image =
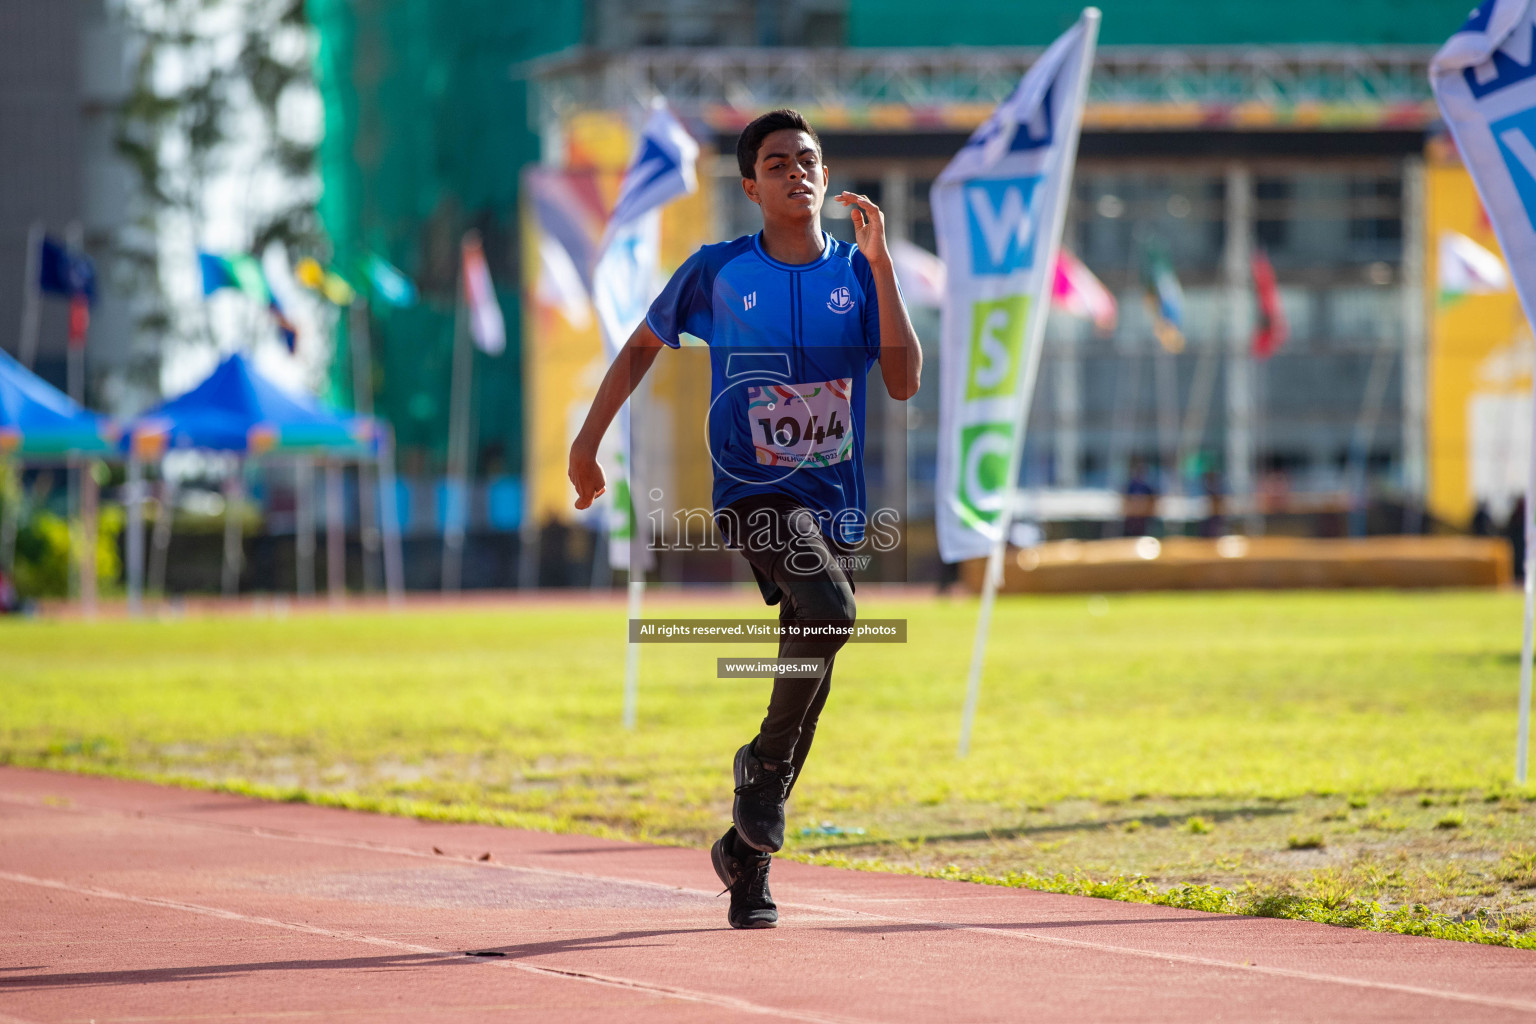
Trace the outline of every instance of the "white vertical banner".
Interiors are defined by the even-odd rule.
[[[987,555],[1003,540],[1039,358],[1099,21],[1098,9],[1087,8],[1073,27],[1057,39],[948,165],[933,185],[931,200],[940,256],[947,270],[947,289],[942,310],[937,522],[940,555],[948,563]]]
[[[1500,244],[1528,321],[1536,311],[1536,7],[1531,0],[1483,0],[1460,30],[1447,41],[1431,62],[1430,79],[1435,98],[1478,192]],[[1536,461],[1528,467],[1526,507],[1525,610],[1515,780],[1524,785],[1527,773],[1536,587],[1533,570],[1536,551],[1531,542],[1536,531]],[[1529,450],[1536,460],[1535,444]]]
[[[938,177],[930,195],[940,255],[948,274],[942,311],[940,417],[936,514],[940,555],[947,562],[988,557],[957,752],[968,755],[993,604],[1000,582],[1027,422],[1036,378],[1101,13],[1091,6],[1041,57]]]
[[[658,100],[644,126],[635,157],[626,172],[614,210],[604,234],[592,280],[592,298],[609,360],[614,359],[665,284],[661,276],[659,243],[661,210],[667,203],[697,190],[696,165],[699,147],[664,103]],[[635,513],[631,498],[632,480],[629,403],[618,415],[618,463],[608,481],[608,529],[610,564],[628,566]]]

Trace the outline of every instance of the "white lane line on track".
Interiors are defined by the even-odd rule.
[[[267,827],[208,821],[174,815],[150,813],[84,805],[59,806],[42,800],[0,793],[0,803],[11,803],[54,812],[111,816],[130,820],[155,820],[193,829],[244,835],[266,839],[371,852],[417,859],[440,865],[470,866],[481,869],[528,873],[563,879],[579,879],[704,897],[712,900],[719,895],[718,890],[702,890],[660,882],[541,867],[480,861],[471,858],[436,854],[425,850],[366,840],[340,838]],[[860,911],[837,909],[805,904],[781,904],[841,919],[869,916]]]
[[[26,885],[252,924],[438,957],[445,960],[463,958],[464,952],[446,950],[355,932],[338,930],[159,897],[137,895],[0,870],[0,880]],[[763,1005],[734,997],[588,972],[530,964],[514,959],[488,958],[480,962],[486,965],[514,969],[541,976],[583,982],[710,1005],[743,1012],[817,1024],[871,1024],[863,1019],[832,1016]],[[0,1015],[0,1024],[6,1024],[6,1018]]]
[[[779,901],[781,907],[817,913],[834,919],[877,921],[997,935],[1023,941],[1234,971],[1250,972],[1269,976],[1433,998],[1536,1013],[1536,1002],[1278,967],[1249,964],[1029,932],[920,917],[909,917],[844,907],[830,908],[825,906]],[[469,864],[488,869],[531,872],[556,877],[573,878],[713,897],[716,893],[661,883],[555,869],[446,858],[412,848],[275,829],[89,806],[60,807],[29,798],[0,793],[0,802],[8,801],[55,811],[104,814],[132,819],[155,819],[188,827],[246,834],[261,838],[386,853],[443,863]]]

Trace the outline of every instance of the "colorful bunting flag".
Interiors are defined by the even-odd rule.
[[[464,236],[462,243],[462,268],[465,299],[468,306],[471,335],[476,345],[488,355],[499,355],[505,350],[506,340],[504,319],[496,297],[480,238],[477,232],[471,231]]]
[[[1465,235],[1452,231],[1446,231],[1441,234],[1438,245],[1438,288],[1440,302],[1446,303],[1467,295],[1488,294],[1508,291],[1510,287],[1509,273],[1500,257]]]
[[[83,253],[74,251],[67,245],[45,236],[42,241],[39,253],[38,272],[38,287],[41,292],[73,299],[78,296],[94,301],[96,290],[96,276],[93,262]]]
[[[96,277],[94,265],[88,256],[72,249],[66,244],[44,236],[39,249],[37,288],[40,292],[64,297],[69,300],[68,343],[70,349],[77,350],[84,348],[90,322],[90,305],[94,301],[96,290]]]
[[[1059,251],[1054,273],[1052,306],[1069,314],[1091,320],[1100,336],[1108,337],[1115,332],[1118,319],[1118,308],[1115,298],[1095,275],[1073,254],[1064,249]]]
[[[894,268],[904,299],[910,307],[942,308],[947,279],[945,266],[938,256],[903,238],[894,238],[888,242]]]
[[[377,255],[371,254],[365,260],[364,270],[371,286],[374,297],[386,305],[398,308],[409,308],[417,303],[417,290],[410,278],[392,264]]]
[[[296,352],[297,330],[270,288],[265,274],[256,258],[248,254],[234,254],[222,255],[199,251],[198,258],[202,281],[202,289],[205,297],[225,288],[232,288],[240,291],[259,304],[264,305],[271,315],[289,352]]]
[[[300,285],[323,296],[327,301],[338,306],[349,306],[355,299],[354,289],[344,278],[332,271],[325,269],[318,261],[311,257],[304,257],[299,260],[295,267],[294,276]]]
[[[1183,329],[1184,295],[1170,260],[1160,247],[1148,244],[1143,250],[1143,282],[1148,308],[1152,314],[1154,335],[1165,350],[1173,354],[1181,352],[1186,344]]]
[[[592,321],[591,303],[587,289],[568,251],[557,238],[540,230],[536,239],[540,265],[536,283],[536,295],[543,304],[557,308],[568,322],[578,330],[586,328]]]
[[[1266,254],[1261,250],[1255,249],[1251,257],[1251,267],[1257,301],[1258,318],[1252,342],[1252,357],[1261,360],[1269,359],[1288,339],[1288,325],[1280,299],[1274,270]]]

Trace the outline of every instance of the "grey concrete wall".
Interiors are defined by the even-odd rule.
[[[106,0],[48,0],[0,3],[0,347],[16,355],[20,340],[27,238],[30,225],[40,221],[49,233],[61,239],[72,222],[84,227],[86,251],[96,260],[100,285],[88,347],[88,400],[100,407],[104,381],[117,373],[128,360],[134,335],[130,300],[115,288],[111,256],[113,237],[131,215],[135,190],[132,172],[115,154],[116,109],[130,86],[128,37]],[[47,298],[43,303],[35,370],[56,385],[64,385],[68,310],[62,301]]]

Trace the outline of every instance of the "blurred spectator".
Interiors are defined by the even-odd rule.
[[[1476,507],[1470,523],[1470,533],[1475,536],[1492,536],[1495,532],[1495,524],[1486,502],[1480,501]]]
[[[0,614],[12,614],[24,611],[24,606],[16,589],[11,579],[4,571],[0,569]]]
[[[568,524],[553,518],[546,521],[540,529],[539,542],[539,585],[546,587],[564,587],[574,585],[571,552],[572,531]]]
[[[1158,492],[1148,478],[1144,463],[1138,458],[1131,460],[1130,477],[1124,490],[1124,518],[1122,536],[1137,537],[1149,535],[1151,531],[1151,522],[1156,510]]]
[[[1257,496],[1261,510],[1266,515],[1277,515],[1286,513],[1290,507],[1290,485],[1288,475],[1283,469],[1277,467],[1266,470],[1259,478]]]
[[[1209,469],[1202,475],[1202,490],[1207,502],[1206,514],[1199,524],[1199,536],[1207,538],[1217,538],[1225,534],[1225,498],[1220,474],[1215,469]]]
[[[1526,504],[1522,494],[1515,502],[1504,526],[1503,533],[1510,543],[1512,549],[1514,574],[1516,582],[1523,582],[1526,550],[1524,525]]]

